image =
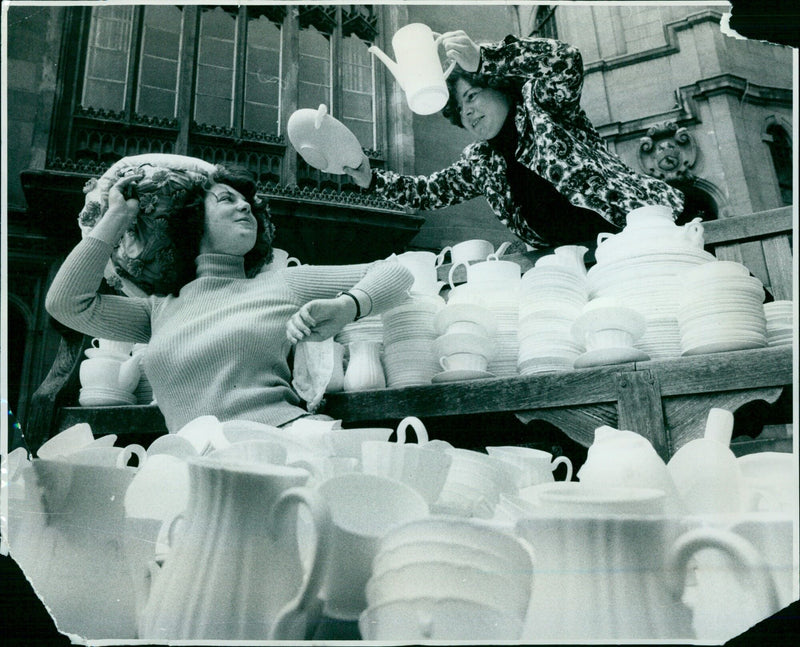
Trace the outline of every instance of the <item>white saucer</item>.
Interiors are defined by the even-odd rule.
[[[487,371],[471,370],[449,370],[438,373],[431,378],[431,383],[436,383],[460,381],[476,379],[494,378],[496,375]]]
[[[758,341],[734,340],[724,340],[722,341],[710,342],[683,349],[682,356],[688,356],[711,353],[760,348],[765,347],[765,343]]]
[[[577,358],[574,363],[574,368],[581,368],[638,361],[646,361],[650,359],[649,355],[636,348],[630,347],[611,347],[588,351]]]

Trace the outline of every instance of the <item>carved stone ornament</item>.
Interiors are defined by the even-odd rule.
[[[664,180],[691,179],[695,176],[690,169],[695,165],[697,150],[695,139],[685,127],[679,127],[673,121],[652,126],[640,140],[639,161],[642,169],[649,175]]]

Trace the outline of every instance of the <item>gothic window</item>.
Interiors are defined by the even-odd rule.
[[[769,147],[777,179],[783,205],[791,205],[793,201],[793,193],[792,170],[793,163],[791,142],[786,131],[778,123],[773,123],[767,129],[767,143]]]
[[[534,20],[534,26],[531,32],[532,36],[547,38],[557,39],[558,37],[556,26],[555,13],[558,6],[552,5],[542,5],[537,8]]]
[[[177,84],[181,45],[182,11],[175,6],[157,5],[137,6],[95,6],[91,15],[80,104],[85,108],[108,113],[126,113],[131,111],[153,117],[175,118],[176,114]],[[131,45],[140,41],[137,57],[136,47]]]
[[[100,6],[74,6],[67,11],[64,29],[65,50],[59,66],[60,87],[64,89],[56,108],[56,121],[64,125],[52,132],[47,166],[94,173],[123,156],[149,152],[189,154],[215,162],[248,166],[263,183],[349,190],[347,177],[325,175],[306,166],[286,140],[282,125],[293,110],[326,104],[330,113],[350,127],[378,167],[386,128],[379,122],[375,62],[368,50],[377,37],[378,7],[360,5],[286,5],[277,3],[229,5],[172,5],[159,3],[120,5],[104,3]]]

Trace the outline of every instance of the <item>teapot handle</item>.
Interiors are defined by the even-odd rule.
[[[412,416],[408,416],[399,423],[397,430],[397,444],[405,444],[406,440],[406,429],[410,426],[415,432],[418,444],[427,443],[429,439],[426,428],[419,418]]]
[[[282,524],[277,523],[279,517],[285,515],[291,505],[304,504],[310,512],[315,533],[311,554],[311,560],[307,575],[297,595],[279,611],[269,633],[268,640],[297,639],[298,635],[304,636],[308,624],[309,616],[317,607],[318,595],[323,582],[329,556],[331,520],[330,510],[318,493],[310,488],[300,486],[287,489],[279,496],[270,513],[271,522],[270,526],[274,541],[279,539]]]
[[[757,597],[765,606],[765,618],[780,610],[780,604],[776,586],[760,554],[747,540],[731,531],[712,528],[698,528],[686,532],[675,541],[669,551],[666,562],[668,582],[672,595],[677,599],[681,598],[685,584],[687,569],[690,560],[697,551],[707,548],[713,548],[728,554],[740,570],[749,577],[756,590]]]

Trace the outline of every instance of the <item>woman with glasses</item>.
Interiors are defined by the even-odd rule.
[[[670,206],[675,218],[683,211],[683,193],[655,178],[638,174],[610,151],[579,105],[583,80],[582,58],[577,48],[552,39],[507,37],[500,44],[478,45],[462,30],[444,33],[440,38],[448,58],[458,63],[447,80],[451,96],[442,114],[472,135],[475,141],[464,149],[460,158],[448,167],[427,176],[408,176],[389,171],[371,169],[366,155],[358,168],[345,169],[357,185],[397,204],[421,210],[436,210],[483,195],[500,221],[531,247],[572,244],[593,239],[599,232],[616,232],[624,226],[626,214],[637,207],[656,204]]]

